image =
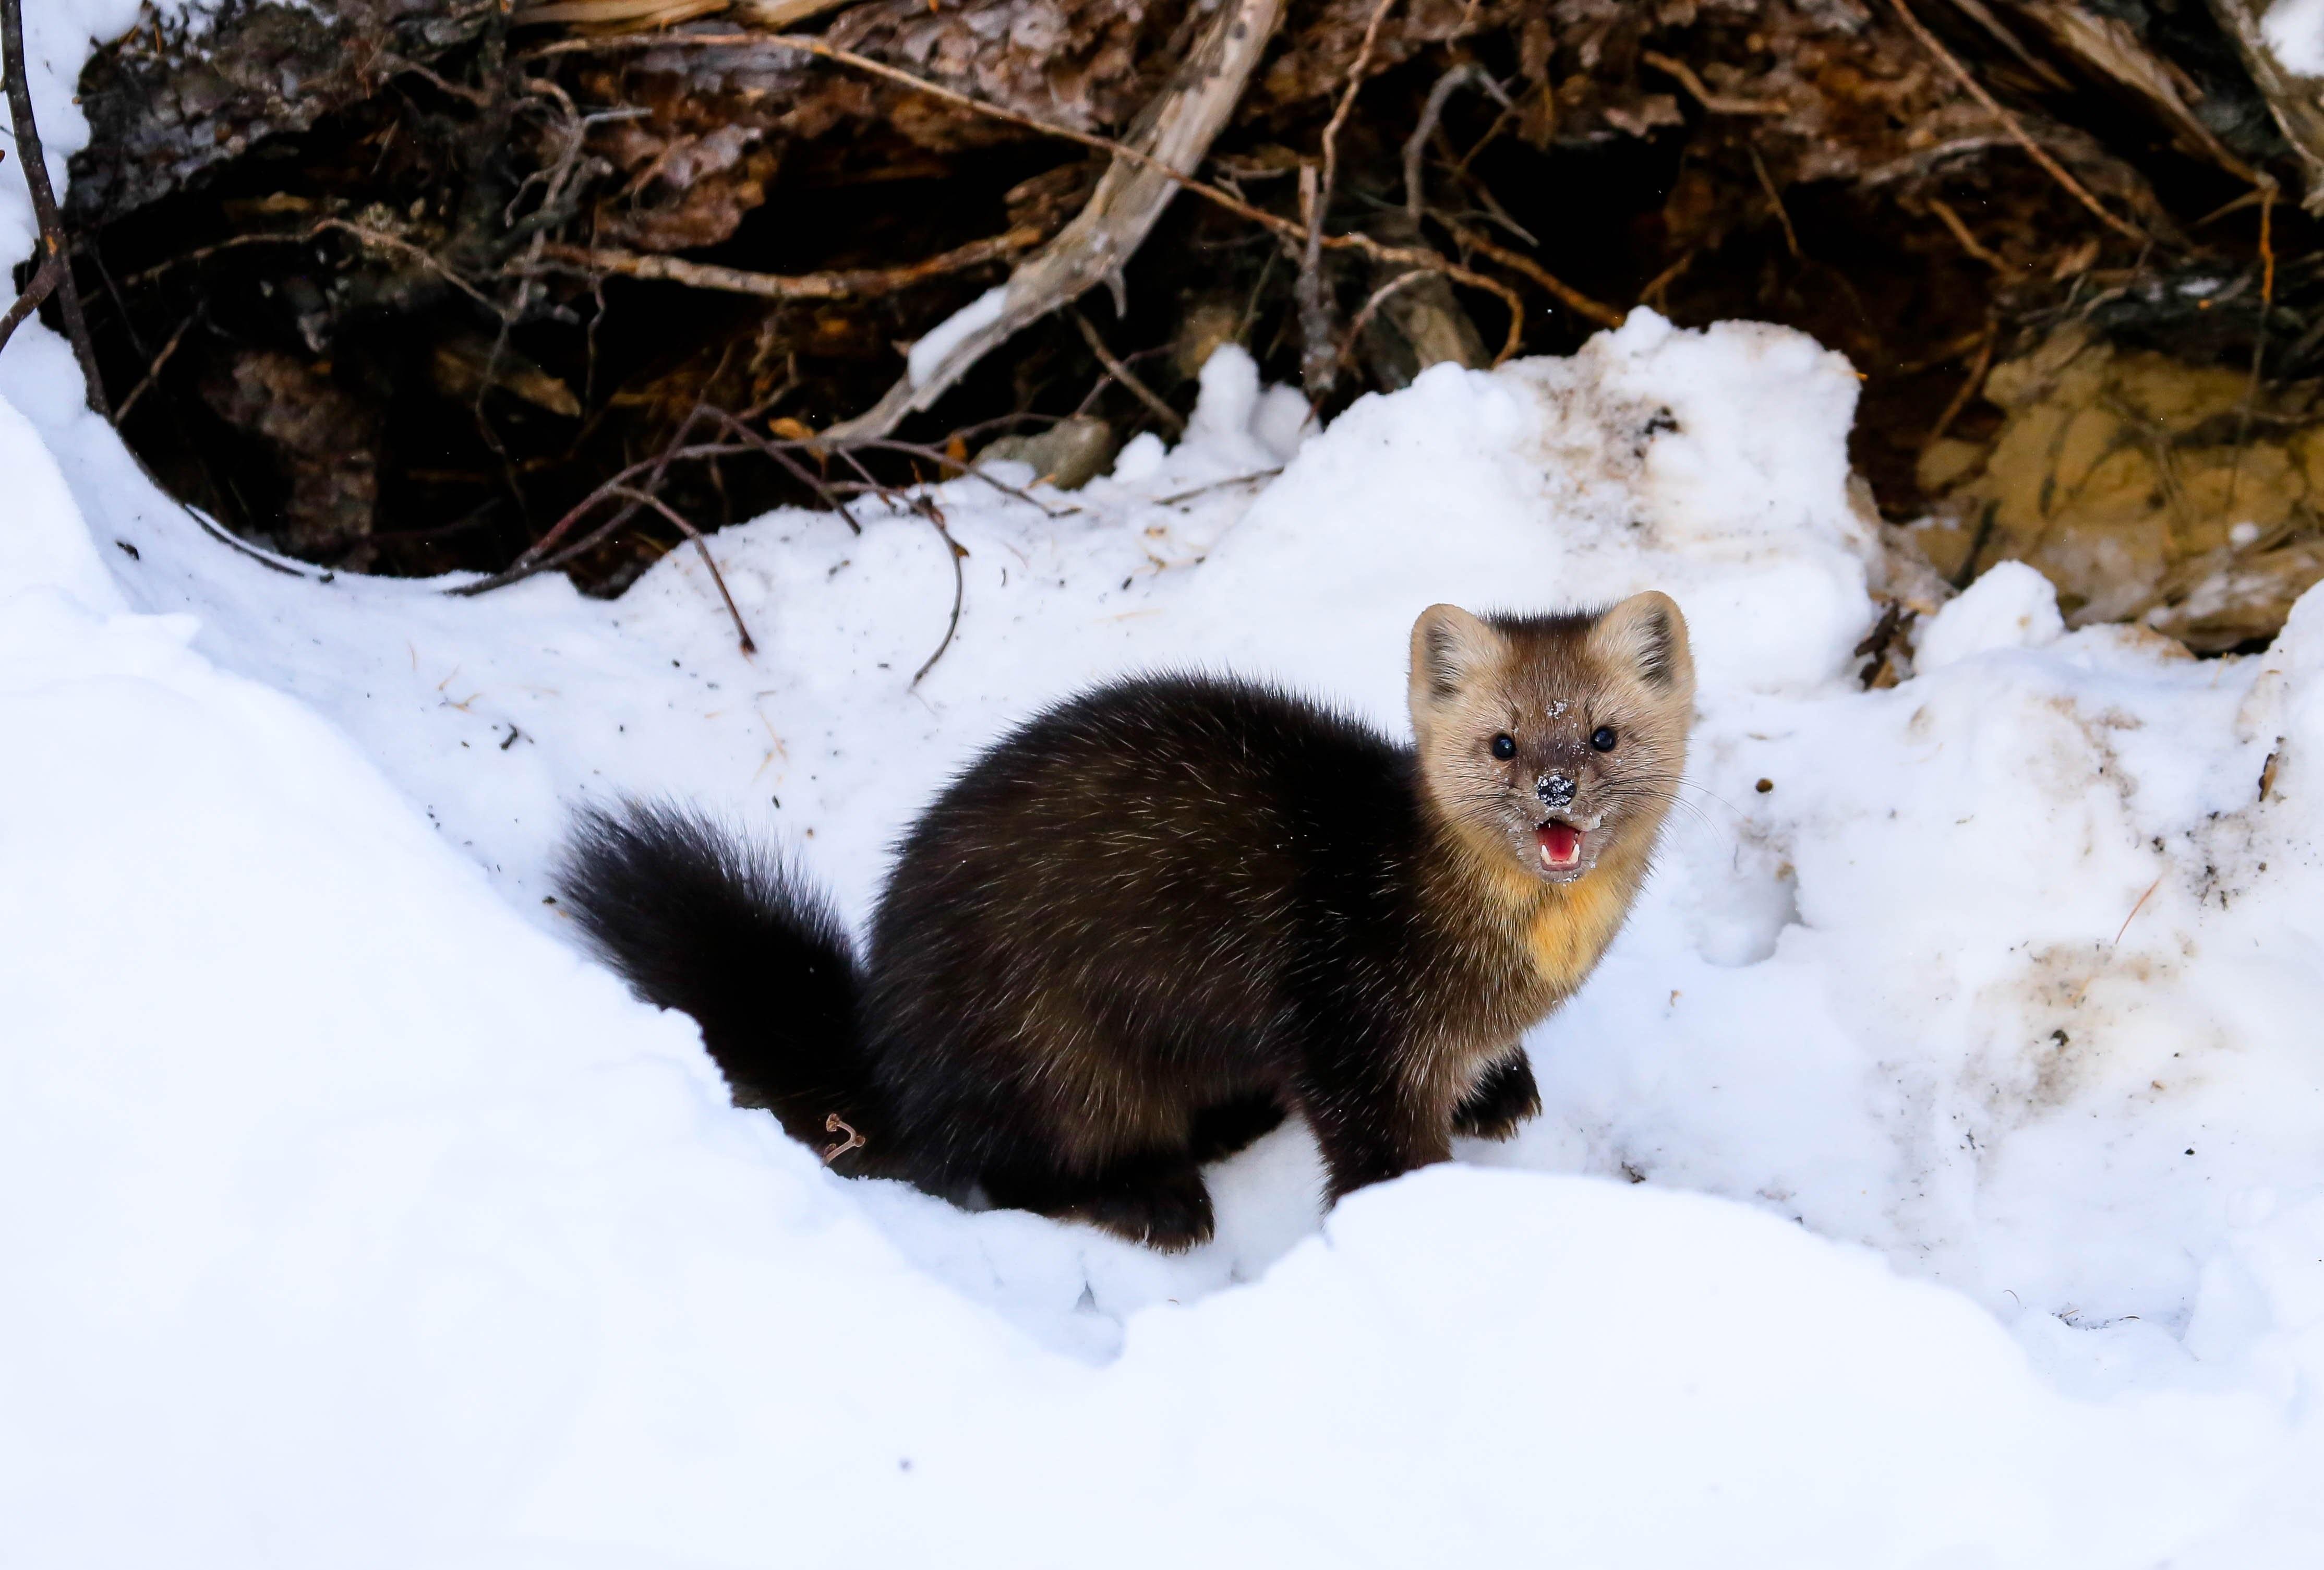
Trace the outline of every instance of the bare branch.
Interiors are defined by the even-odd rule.
[[[1106,346],[1097,329],[1077,308],[1069,309],[1069,314],[1090,348],[1109,375],[1140,401],[1174,436],[1184,433],[1185,420],[1149,388]]]
[[[718,567],[699,531],[674,509],[656,496],[625,485],[613,487],[609,494],[625,496],[657,512],[672,522],[696,547],[723,599],[738,633],[742,652],[747,656],[756,653],[756,645],[727,586]]]
[[[41,278],[49,277],[48,285],[27,309],[20,300],[6,314],[0,346],[51,291],[56,293],[63,323],[84,376],[86,400],[89,408],[110,420],[111,411],[71,267],[69,239],[57,208],[31,98],[22,27],[22,0],[0,0],[0,63],[19,155],[45,255],[33,287],[42,290]]]

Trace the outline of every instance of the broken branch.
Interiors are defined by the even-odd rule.
[[[910,369],[872,410],[832,429],[833,440],[888,435],[908,414],[926,409],[991,348],[1118,272],[1149,232],[1180,184],[1185,183],[1228,119],[1279,19],[1283,0],[1236,0],[1222,6],[1182,69],[1148,115],[1139,154],[1126,159],[1121,147],[1085,206],[1056,237],[1019,266],[999,293],[966,309],[980,316],[955,315],[936,331],[955,333],[934,364]],[[925,87],[908,74],[881,66],[879,71]]]

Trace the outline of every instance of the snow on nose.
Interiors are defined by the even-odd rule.
[[[1571,803],[1576,792],[1576,783],[1572,776],[1556,771],[1541,776],[1536,780],[1536,793],[1545,806],[1552,808],[1562,808]]]

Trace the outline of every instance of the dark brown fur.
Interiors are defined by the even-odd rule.
[[[1413,749],[1294,697],[1249,685],[1187,678],[1141,679],[1095,690],[1040,716],[988,752],[926,812],[900,845],[859,974],[830,915],[788,875],[684,815],[649,807],[586,818],[566,878],[567,897],[598,942],[648,997],[696,1013],[740,1101],[770,1106],[798,1137],[826,1142],[825,1118],[836,1112],[867,1137],[840,1169],[904,1178],[935,1192],[1079,1217],[1166,1249],[1206,1239],[1213,1215],[1199,1167],[1298,1111],[1322,1144],[1333,1196],[1446,1157],[1455,1131],[1504,1136],[1539,1105],[1518,1037],[1582,984],[1628,913],[1681,769],[1693,686],[1683,621],[1667,597],[1648,594],[1598,615],[1480,619],[1434,606],[1414,628]],[[1540,845],[1546,819],[1583,828],[1578,863],[1553,868]],[[691,956],[721,941],[722,974]],[[1611,752],[1589,743],[1600,725],[1618,734]]]

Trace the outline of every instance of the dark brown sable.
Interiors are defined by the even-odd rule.
[[[1333,1197],[1447,1157],[1455,1132],[1504,1138],[1540,1104],[1519,1037],[1582,985],[1621,924],[1641,882],[1683,768],[1694,683],[1683,617],[1667,596],[1648,592],[1598,614],[1479,618],[1446,605],[1424,612],[1412,633],[1411,748],[1328,710],[1260,686],[1185,677],[1141,678],[1095,689],[1038,716],[992,748],[940,796],[903,839],[861,964],[829,906],[786,864],[683,809],[641,803],[583,815],[562,877],[565,898],[593,939],[644,997],[695,1015],[740,1104],[769,1107],[797,1139],[825,1146],[834,1115],[866,1140],[835,1160],[851,1175],[901,1178],[938,1194],[1082,1219],[1157,1248],[1184,1249],[1212,1235],[1213,1208],[1199,1168],[1300,1113],[1322,1145]]]

